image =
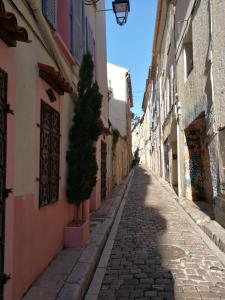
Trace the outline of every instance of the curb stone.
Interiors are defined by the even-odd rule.
[[[110,231],[112,227],[121,203],[133,174],[133,169],[132,169],[126,179],[118,186],[114,188],[112,197],[111,197],[105,201],[111,201],[110,208],[104,221],[95,228],[91,234],[90,238],[88,242],[84,248],[80,257],[67,278],[63,286],[59,292],[55,300],[78,300],[82,299],[90,283],[95,270],[95,268],[98,263],[103,249],[105,245]]]
[[[85,296],[85,300],[97,300],[99,292],[101,288],[102,283],[106,270],[111,253],[115,239],[118,229],[123,212],[125,204],[127,199],[127,195],[130,189],[130,184],[131,186],[133,176],[133,172],[130,179],[125,192],[117,213],[112,227],[109,234],[106,245],[105,246],[103,250],[98,264],[89,287]]]

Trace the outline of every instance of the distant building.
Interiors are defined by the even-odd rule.
[[[114,141],[112,145],[113,149],[112,156],[112,181],[113,185],[121,183],[122,179],[127,175],[130,170],[131,166],[132,159],[131,146],[131,112],[130,110],[133,105],[132,91],[130,73],[126,68],[109,63],[107,64],[108,76],[109,100],[109,119],[112,126],[113,131]],[[115,140],[116,134],[118,135],[117,140]]]

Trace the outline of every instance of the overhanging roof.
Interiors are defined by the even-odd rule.
[[[39,76],[49,84],[59,95],[63,95],[65,93],[63,92],[73,93],[73,89],[70,85],[60,73],[60,72],[55,70],[55,68],[46,64],[38,63],[39,72]]]
[[[2,0],[0,0],[0,39],[1,39],[10,47],[15,47],[17,43],[17,41],[24,42],[31,42],[28,38],[28,34],[26,29],[23,27],[18,26],[16,17],[13,13],[9,12],[6,11],[5,8],[4,4]]]

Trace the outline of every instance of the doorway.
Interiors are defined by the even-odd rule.
[[[172,147],[172,184],[173,188],[178,195],[178,169],[177,152],[177,141],[174,141],[171,143]]]
[[[212,201],[212,186],[210,177],[209,155],[206,135],[206,131],[205,116],[201,114],[195,121],[191,123],[185,131],[186,140],[187,144],[188,157],[188,161],[185,172],[188,173],[191,193],[190,196],[192,201],[205,201],[211,203]]]
[[[167,138],[166,141],[164,143],[164,160],[165,176],[165,180],[169,182],[170,178],[169,177],[170,173],[169,175],[169,143]]]

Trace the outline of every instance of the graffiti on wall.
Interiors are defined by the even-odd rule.
[[[205,123],[205,118],[199,118],[192,123],[185,131],[186,138],[185,145],[185,170],[186,192],[186,197],[191,200],[196,201],[206,201],[210,202],[212,197],[212,189],[210,180],[209,169],[209,160],[208,147],[206,138]]]

